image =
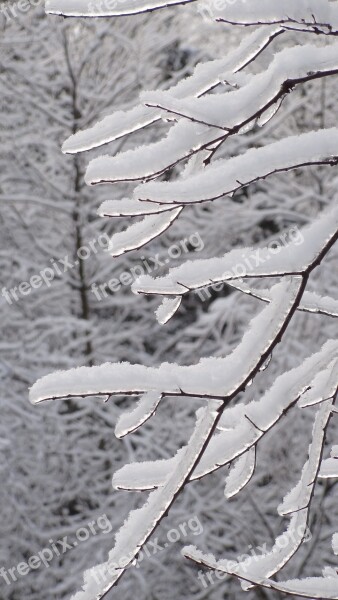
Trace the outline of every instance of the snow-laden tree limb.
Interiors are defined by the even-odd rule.
[[[179,297],[168,298],[164,298],[161,304],[157,309],[155,314],[157,319],[160,324],[166,324],[176,313],[180,307],[182,301],[182,297],[178,296]]]
[[[234,91],[195,99],[178,97],[167,92],[149,92],[141,94],[141,101],[154,108],[161,109],[198,123],[223,130],[225,138],[238,132],[249,124],[264,124],[274,115],[282,100],[295,85],[338,73],[337,44],[329,47],[314,48],[310,45],[301,47],[287,48],[276,55],[268,70],[251,78],[248,84]],[[145,179],[156,176],[201,149],[222,139],[212,130],[195,127],[191,124],[179,123],[170,130],[167,137],[156,143],[120,153],[114,157],[104,156],[97,158],[89,164],[86,175],[87,184]]]
[[[241,491],[249,482],[253,476],[256,464],[256,446],[253,446],[243,454],[236,460],[234,465],[231,469],[226,479],[225,489],[224,492],[227,499],[231,498]]]
[[[291,0],[281,0],[277,2],[269,0],[251,0],[249,3],[243,0],[233,3],[226,2],[220,6],[210,0],[205,0],[201,6],[202,10],[212,18],[232,24],[245,25],[280,24],[287,28],[325,34],[336,34],[338,30],[338,13],[336,5],[328,0],[300,0],[296,3]]]
[[[132,15],[148,12],[162,8],[193,2],[197,0],[114,0],[114,2],[103,2],[99,0],[46,0],[46,11],[51,14],[78,17],[106,17]]]
[[[146,215],[142,221],[130,225],[125,231],[114,234],[111,238],[109,248],[110,254],[114,257],[119,256],[131,250],[139,249],[153,239],[157,237],[167,229],[175,220],[179,215],[183,209],[183,207],[179,207],[171,210],[152,215]]]
[[[243,337],[242,341],[231,354],[223,358],[211,358],[201,359],[197,364],[188,367],[165,363],[157,368],[153,368],[125,363],[107,364],[96,367],[81,367],[67,371],[48,375],[34,384],[30,391],[30,398],[33,403],[38,403],[48,399],[60,399],[68,397],[98,395],[107,396],[119,394],[138,395],[147,392],[157,392],[163,395],[180,396],[195,396],[224,399],[229,398],[248,383],[265,360],[280,338],[297,306],[304,290],[304,281],[300,276],[285,279],[271,289],[272,301],[252,321],[250,327]]]
[[[170,88],[170,92],[174,97],[181,98],[192,96],[198,97],[211,90],[229,77],[243,69],[249,64],[278,36],[284,32],[278,27],[266,27],[258,29],[243,39],[237,48],[231,51],[226,57],[198,64],[195,68],[193,74]],[[118,111],[106,117],[89,129],[78,132],[69,138],[63,145],[63,151],[67,153],[77,153],[101,146],[125,136],[160,120],[162,112],[139,104],[128,111]]]
[[[243,582],[243,586],[248,586],[253,585],[278,591],[288,594],[292,596],[307,598],[311,600],[317,599],[322,600],[338,600],[338,594],[337,589],[338,583],[338,578],[335,570],[331,568],[323,577],[309,577],[302,579],[294,579],[283,581],[275,581],[271,579],[239,574],[235,573],[232,569],[233,561],[228,561],[229,566],[228,569],[215,567],[214,557],[200,553],[193,548],[187,547],[184,551],[184,555],[188,558],[213,570],[219,570],[230,575],[236,576],[239,580]],[[282,540],[284,544],[284,538]]]
[[[84,574],[84,588],[73,596],[73,600],[98,600],[106,595],[109,590],[115,585],[126,570],[137,558],[138,554],[153,532],[159,522],[165,515],[197,463],[220,417],[221,402],[214,400],[209,403],[207,407],[198,411],[196,426],[187,446],[179,454],[180,459],[174,472],[170,473],[163,487],[151,493],[143,507],[132,511],[127,520],[115,536],[115,546],[109,553],[107,562],[91,569]]]
[[[338,128],[333,128],[289,137],[260,148],[252,148],[242,155],[226,160],[221,159],[208,166],[201,172],[186,179],[170,182],[149,182],[137,187],[134,192],[134,197],[141,200],[155,202],[161,204],[190,204],[210,201],[233,193],[251,184],[274,174],[312,165],[336,165],[338,161]]]
[[[305,291],[302,299],[297,309],[299,311],[328,316],[338,318],[338,300],[328,297],[323,297],[315,292]],[[252,297],[268,303],[271,299],[270,293],[269,289],[255,288],[247,278],[246,282],[232,279],[226,281],[225,284],[236,290],[240,291]],[[159,322],[163,324],[167,323],[176,313],[180,306],[182,301],[182,296],[172,296],[168,297],[164,297],[161,303],[156,310],[156,316]]]
[[[306,291],[298,308],[300,311],[329,316],[338,317],[338,300],[327,296],[321,296],[315,292]],[[247,280],[244,282],[240,282],[236,280],[228,280],[227,284],[237,290],[256,298],[266,302],[270,302],[270,291],[267,289],[260,289],[256,288]]]
[[[256,121],[276,104],[298,84],[312,80],[336,74],[338,70],[338,44],[316,48],[309,44],[304,46],[297,46],[293,48],[285,48],[275,55],[267,70],[251,78],[247,84],[232,92],[221,94],[204,96],[199,98],[178,98],[171,95],[170,91],[143,92],[140,97],[145,104],[197,122],[222,129],[231,134],[235,133],[252,121]]]
[[[115,183],[121,181],[134,181],[151,179],[158,176],[174,165],[189,157],[194,153],[222,139],[223,135],[201,125],[182,121],[173,126],[166,137],[157,142],[118,154],[114,157],[106,155],[95,159],[89,163],[85,176],[86,184],[91,185],[102,183]]]
[[[153,203],[140,202],[140,201],[128,198],[123,198],[119,200],[105,200],[100,206],[98,210],[98,215],[102,217],[118,217],[141,216],[157,214],[168,211],[172,211],[174,207],[170,205],[156,205]]]
[[[319,477],[324,479],[329,478],[338,478],[338,446],[334,446],[331,450],[330,457],[327,459],[323,460],[320,468]]]
[[[163,362],[158,368],[123,362],[57,372],[38,380],[29,393],[32,403],[76,397],[99,396],[106,400],[115,395],[142,396],[136,405],[119,419],[114,433],[120,438],[136,430],[154,414],[164,396],[206,399],[206,406],[196,413],[196,425],[190,440],[167,460],[143,462],[125,466],[114,475],[113,484],[116,489],[151,491],[143,508],[133,511],[118,533],[107,562],[86,573],[84,588],[74,596],[74,600],[100,600],[118,581],[132,563],[185,485],[235,461],[227,477],[225,497],[235,496],[250,481],[256,466],[256,449],[262,438],[292,409],[302,411],[317,407],[308,457],[298,482],[279,505],[279,515],[291,519],[287,530],[275,540],[272,549],[253,560],[231,564],[190,548],[185,551],[191,559],[239,578],[245,590],[255,585],[285,591],[298,589],[306,598],[310,586],[297,580],[275,583],[271,579],[293,556],[303,542],[316,481],[337,475],[337,446],[332,449],[330,457],[322,461],[326,430],[333,412],[338,383],[338,344],[331,340],[299,366],[279,376],[258,401],[228,405],[251,384],[253,378],[267,367],[272,352],[281,341],[296,310],[338,315],[336,300],[305,291],[309,277],[338,240],[338,210],[334,205],[301,231],[301,240],[288,241],[285,245],[235,249],[221,257],[186,262],[158,278],[143,276],[132,286],[134,291],[165,296],[155,316],[164,324],[176,313],[186,293],[224,282],[265,302],[262,311],[252,319],[240,343],[226,356],[204,358],[189,366]],[[231,23],[262,26],[245,38],[238,48],[226,57],[197,66],[192,75],[166,91],[141,93],[139,106],[107,116],[100,123],[67,139],[63,151],[75,153],[99,147],[163,120],[174,124],[160,141],[92,161],[85,176],[88,184],[143,181],[134,191],[132,199],[106,200],[98,211],[105,216],[145,217],[113,237],[111,251],[115,257],[140,247],[164,232],[188,205],[229,197],[224,207],[229,207],[233,194],[256,182],[264,189],[263,181],[272,175],[310,166],[338,165],[338,129],[325,122],[323,97],[320,130],[301,134],[283,138],[265,145],[254,126],[265,126],[275,116],[284,98],[295,86],[338,74],[337,45],[291,47],[278,53],[265,71],[243,72],[286,28],[326,35],[338,35],[338,7],[327,0],[258,0],[226,2],[221,8],[211,0],[197,4],[203,15]],[[48,11],[69,16],[115,16],[147,12],[173,4],[184,4],[192,0],[118,0],[108,3],[83,0],[47,0]],[[313,597],[334,598],[332,570],[327,568],[323,578],[313,578]],[[318,191],[305,202],[306,222],[314,204],[330,204],[333,195],[325,197],[325,185],[319,180]],[[257,290],[243,278],[281,278],[271,289]],[[267,192],[256,211],[265,216]],[[241,145],[233,136],[250,132]],[[190,160],[184,172],[181,163]],[[167,181],[155,181],[164,174]],[[214,161],[217,151],[222,158]]]
[[[282,418],[297,402],[301,405],[307,389],[312,389],[318,373],[325,376],[330,365],[338,356],[338,342],[331,340],[320,351],[306,359],[301,365],[279,376],[268,391],[267,390],[260,400],[253,401],[246,405],[241,403],[225,410],[217,427],[220,432],[214,435],[199,464],[190,477],[191,481],[198,479],[234,461],[256,445]],[[162,486],[167,476],[175,467],[178,457],[172,459],[140,463],[134,463],[125,466],[114,474],[113,485],[116,489],[137,490],[147,490]],[[321,402],[331,397],[331,389],[323,387],[318,393],[317,402]],[[335,374],[335,386],[338,387],[338,373],[336,369]]]
[[[229,560],[225,559],[216,560],[213,556],[204,554],[193,547],[183,549],[182,554],[200,564],[237,576],[242,580],[242,586],[245,590],[251,587],[247,582],[255,581],[260,582],[270,577],[280,570],[290,559],[295,553],[303,541],[308,521],[308,515],[321,460],[326,431],[332,412],[333,400],[327,400],[321,405],[316,416],[313,431],[313,442],[309,448],[309,458],[303,469],[300,481],[286,497],[280,510],[285,514],[292,514],[289,527],[282,535],[277,538],[271,550],[265,554],[236,563],[229,569]]]
[[[334,207],[324,212],[319,218],[308,226],[301,230],[303,243],[292,241],[280,248],[249,248],[232,250],[220,258],[203,259],[192,261],[187,261],[178,267],[170,269],[168,275],[154,278],[149,275],[144,275],[135,281],[132,287],[135,292],[174,296],[184,295],[194,290],[226,281],[256,277],[274,277],[295,274],[309,273],[318,265],[338,238],[338,208]]]
[[[247,173],[247,178],[251,181],[264,177],[269,174],[264,166],[264,160],[271,169],[275,152],[275,172],[296,167],[291,151],[287,152],[288,147],[287,142],[291,141],[302,165],[318,163],[323,164],[336,164],[338,157],[338,129],[333,129],[304,135],[292,140],[284,140],[258,150],[250,150],[242,156],[226,161],[220,161],[220,166],[207,167],[203,173],[181,181],[172,183],[151,183],[138,186],[135,191],[135,196],[146,189],[155,190],[156,202],[163,202],[167,209],[172,209],[163,213],[161,209],[159,214],[153,213],[145,217],[143,221],[130,226],[125,232],[116,234],[112,240],[113,256],[118,256],[124,253],[141,247],[167,229],[179,215],[185,203],[205,201],[198,198],[198,193],[203,194],[203,188],[211,190],[213,185],[206,175],[210,175],[211,168],[211,180],[216,186],[222,185],[221,181],[228,180],[228,187],[235,185],[239,189],[249,183],[235,179],[240,169],[239,163],[243,165],[243,171]],[[92,162],[87,173],[91,182],[102,182],[107,178],[115,176],[110,164],[111,158],[107,157]],[[209,272],[214,273],[215,264],[220,265],[222,260],[223,271],[228,271],[234,268],[235,264],[244,262],[239,257],[239,251],[234,251],[232,255],[228,257],[228,261],[236,261],[231,264],[225,259],[212,259],[213,264],[209,261],[208,266]],[[150,202],[127,202],[127,211],[137,214],[138,206],[144,204],[143,214],[147,214],[149,204],[154,202],[154,192]],[[262,269],[247,271],[246,276],[258,275],[262,276],[271,273],[272,263],[270,263],[270,270]],[[273,262],[281,264],[291,249],[285,246]],[[260,262],[264,264],[270,259],[271,251],[267,250],[261,250]],[[145,151],[143,157],[138,164],[138,168],[143,169],[143,161],[147,164],[149,157]],[[162,163],[161,168],[165,171],[166,153],[158,152]],[[182,135],[182,144],[186,144],[187,148],[191,146],[189,136]],[[180,198],[185,189],[184,202],[177,202],[174,198]],[[312,147],[313,143],[319,143],[315,157]],[[312,162],[306,164],[306,155],[313,155]],[[300,272],[296,268],[292,267],[288,272]],[[210,279],[221,281],[216,275],[212,275]],[[130,171],[127,159],[126,168],[126,173]],[[182,130],[190,126],[182,123]],[[336,147],[337,159],[332,155]],[[247,253],[254,253],[253,249],[248,249]],[[286,272],[280,269],[275,274]],[[122,179],[126,177],[121,170]],[[171,204],[166,203],[169,196]],[[321,141],[325,150],[321,150]],[[232,193],[229,189],[224,194]],[[215,196],[209,199],[216,199],[218,191]],[[171,140],[175,141],[174,134]],[[161,194],[156,195],[159,189]],[[243,256],[244,260],[250,258]],[[192,128],[196,127],[190,124]]]
[[[334,358],[323,372],[318,373],[312,382],[310,388],[302,396],[299,402],[300,408],[305,408],[319,403],[326,398],[333,398],[335,395],[337,390],[338,374],[338,360]]]
[[[148,392],[142,396],[134,409],[130,412],[126,412],[121,415],[115,429],[115,434],[117,438],[121,438],[135,431],[145,423],[155,412],[161,400],[162,396],[156,392]]]

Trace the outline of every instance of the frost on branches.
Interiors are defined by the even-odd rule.
[[[151,492],[143,507],[133,510],[118,532],[106,562],[86,572],[83,588],[73,597],[77,600],[102,599],[132,564],[185,485],[227,465],[232,465],[225,484],[225,498],[232,498],[248,484],[260,462],[257,452],[262,439],[290,411],[315,411],[308,456],[298,480],[278,507],[278,514],[289,522],[282,536],[277,536],[270,550],[248,564],[210,555],[207,548],[186,547],[182,554],[194,562],[238,578],[244,590],[263,588],[309,598],[338,599],[338,577],[335,569],[324,564],[321,576],[282,580],[273,578],[294,556],[303,543],[318,480],[338,477],[336,445],[327,452],[327,434],[331,418],[337,412],[334,404],[338,387],[338,342],[330,339],[298,366],[279,374],[259,399],[242,403],[242,395],[261,371],[267,368],[273,351],[284,342],[284,335],[299,311],[338,317],[338,300],[310,288],[338,237],[338,203],[321,198],[320,212],[303,221],[302,244],[289,239],[278,253],[265,244],[233,249],[221,256],[186,261],[161,276],[143,275],[134,284],[134,293],[158,295],[162,302],[155,315],[162,324],[168,322],[180,308],[183,298],[221,283],[262,302],[261,310],[252,318],[238,346],[226,356],[205,357],[188,367],[166,362],[155,368],[124,362],[57,372],[40,379],[31,389],[31,401],[36,404],[46,400],[94,396],[109,400],[115,395],[139,397],[135,407],[119,419],[114,433],[120,438],[140,428],[170,396],[179,398],[183,403],[204,400],[204,406],[196,410],[195,427],[189,439],[171,459],[129,464],[114,474],[113,484],[116,489]],[[234,200],[251,186],[258,190],[273,188],[274,175],[286,173],[291,182],[288,194],[306,168],[319,173],[338,164],[338,128],[324,126],[278,139],[269,138],[269,131],[284,101],[301,86],[319,80],[328,81],[338,75],[338,5],[327,0],[255,0],[224,3],[222,9],[211,0],[203,1],[200,8],[209,18],[229,26],[249,29],[241,43],[224,57],[197,65],[193,73],[169,89],[140,93],[139,103],[126,112],[118,111],[87,130],[79,131],[64,143],[64,152],[74,154],[102,146],[153,125],[170,123],[169,132],[155,142],[95,159],[88,166],[85,178],[88,184],[135,182],[134,191],[128,198],[106,200],[99,209],[100,215],[132,219],[128,227],[111,238],[111,255],[119,256],[148,244],[197,205],[221,199],[230,216]],[[83,0],[47,0],[47,11],[67,16],[105,17],[147,12],[178,2],[135,0],[108,3]],[[252,134],[249,150],[239,140]],[[295,33],[307,39],[300,45],[294,43]],[[337,553],[337,533],[332,538],[332,550]],[[260,59],[270,60],[270,64],[262,69]],[[269,52],[279,42],[272,60]]]

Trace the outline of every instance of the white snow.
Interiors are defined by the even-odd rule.
[[[323,403],[319,409],[316,416],[313,428],[312,437],[312,443],[309,449],[309,458],[304,466],[300,480],[292,490],[287,494],[278,508],[278,512],[282,516],[299,511],[309,506],[313,492],[313,487],[316,481],[320,465],[323,447],[325,439],[326,428],[330,418],[332,410],[332,400]]]
[[[334,554],[338,555],[338,533],[335,533],[332,538],[332,546]]]
[[[247,485],[253,475],[256,463],[256,447],[253,446],[237,459],[234,465],[231,469],[226,479],[226,483],[224,493],[226,498],[229,499],[234,496]]]
[[[175,208],[172,210],[157,214],[145,216],[143,220],[130,225],[125,231],[114,234],[111,239],[109,247],[109,251],[112,256],[116,257],[132,250],[139,249],[165,231],[181,213],[182,208]]]
[[[304,393],[298,404],[303,408],[316,404],[324,399],[333,398],[337,391],[338,387],[338,360],[336,359],[330,364],[326,370],[318,374],[316,378],[312,381],[311,389]]]
[[[167,323],[176,313],[180,307],[182,300],[182,296],[171,298],[164,298],[161,304],[156,311],[156,317],[159,323],[163,325]]]
[[[171,206],[157,205],[153,203],[140,202],[136,200],[127,198],[123,198],[119,200],[107,200],[102,203],[99,208],[98,211],[99,216],[104,217],[116,217],[141,216],[149,214],[155,214],[169,210],[173,210]]]
[[[148,392],[141,397],[136,406],[131,412],[123,413],[120,417],[116,425],[115,434],[117,438],[121,438],[136,430],[148,420],[155,412],[161,400],[162,396],[155,392]]]

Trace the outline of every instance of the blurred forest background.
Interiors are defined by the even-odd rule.
[[[8,570],[56,541],[105,514],[113,527],[109,534],[98,533],[71,550],[12,582],[0,581],[0,600],[64,600],[78,587],[85,569],[104,560],[113,542],[114,532],[140,499],[138,494],[112,491],[111,474],[127,461],[170,457],[192,431],[196,404],[177,400],[163,401],[156,417],[129,439],[117,442],[112,432],[118,416],[131,400],[75,400],[33,408],[28,401],[28,388],[42,375],[58,369],[122,360],[152,365],[168,360],[190,365],[202,356],[225,355],[237,344],[259,305],[254,299],[226,288],[202,298],[193,293],[185,300],[177,316],[164,328],[154,318],[157,299],[134,295],[127,284],[99,299],[91,289],[141,264],[152,264],[152,256],[167,257],[169,247],[197,233],[204,246],[197,257],[219,256],[230,248],[278,238],[282,231],[307,224],[334,196],[338,186],[334,168],[310,169],[273,177],[235,195],[225,214],[222,199],[207,206],[194,206],[169,232],[142,250],[114,260],[101,249],[78,261],[78,251],[104,233],[108,235],[124,226],[117,220],[99,217],[96,211],[103,200],[128,196],[128,185],[87,187],[84,181],[85,166],[96,151],[76,157],[62,155],[61,144],[69,135],[90,125],[117,109],[131,106],[141,90],[164,88],[190,73],[197,62],[225,55],[247,32],[239,29],[235,34],[225,26],[213,26],[193,9],[181,7],[143,16],[105,20],[65,19],[45,15],[43,4],[36,1],[21,11],[20,3],[0,2],[0,250],[1,288],[9,291],[67,257],[74,266],[56,275],[51,283],[15,297],[0,296],[0,473],[0,566]],[[307,435],[312,422],[301,410],[284,419],[263,442],[255,476],[239,497],[226,503],[224,496],[224,471],[188,486],[158,530],[160,544],[168,531],[196,516],[203,527],[198,540],[217,555],[234,555],[265,543],[269,546],[283,526],[283,518],[276,516],[276,507],[297,478],[307,452]],[[217,580],[206,589],[198,578],[198,570],[179,555],[180,546],[197,539],[188,527],[186,536],[130,571],[109,597],[146,600],[197,599],[276,599],[283,596],[263,589],[243,593],[236,582]],[[283,105],[275,119],[263,129],[254,129],[228,143],[224,155],[243,152],[253,144],[267,143],[285,135],[336,125],[338,114],[338,82],[333,78],[301,86]],[[297,365],[333,335],[331,317],[298,312],[271,364],[246,393],[248,399],[257,398],[278,373]],[[289,575],[296,577],[320,573],[319,557],[330,565],[329,543],[338,510],[333,480],[318,483],[310,527],[312,538],[297,555]],[[335,296],[338,280],[336,249],[324,261],[320,275],[321,294]],[[130,140],[107,145],[109,155],[160,135],[161,129],[141,131]],[[263,70],[281,45],[278,38],[259,62]],[[306,35],[289,33],[296,43],[306,43]],[[171,267],[188,256],[171,258]],[[193,259],[196,248],[191,243],[187,250]]]

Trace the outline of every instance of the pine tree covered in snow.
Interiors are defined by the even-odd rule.
[[[69,138],[63,145],[64,152],[75,155],[136,134],[151,124],[159,128],[158,141],[91,160],[84,179],[90,184],[133,182],[134,188],[127,197],[105,200],[99,210],[103,216],[132,218],[132,225],[112,236],[109,250],[115,258],[142,247],[170,228],[185,233],[190,211],[194,223],[205,223],[199,232],[211,227],[216,255],[185,261],[160,276],[142,275],[133,285],[134,292],[162,298],[156,318],[164,324],[197,293],[209,301],[216,292],[218,307],[214,301],[206,317],[199,309],[196,324],[189,325],[193,341],[217,328],[223,312],[237,301],[241,315],[252,317],[240,340],[230,337],[231,352],[226,354],[220,337],[213,340],[214,356],[204,350],[198,363],[186,366],[166,362],[156,367],[124,362],[82,367],[45,376],[30,389],[34,404],[50,399],[100,397],[107,401],[116,396],[141,396],[136,406],[117,421],[115,432],[119,438],[137,430],[170,398],[196,408],[196,423],[190,438],[170,459],[129,464],[115,473],[112,483],[117,489],[151,491],[145,505],[134,510],[117,534],[107,561],[86,573],[83,589],[74,596],[78,600],[101,598],[114,586],[133,563],[186,484],[231,464],[224,493],[228,500],[239,493],[267,460],[281,421],[289,418],[301,423],[302,437],[308,433],[308,450],[303,449],[303,465],[278,508],[281,528],[272,532],[272,549],[265,549],[259,557],[234,560],[206,554],[211,548],[186,547],[182,553],[194,562],[239,579],[245,591],[256,585],[262,595],[273,590],[310,598],[338,598],[338,580],[327,534],[324,565],[305,578],[299,560],[291,576],[274,577],[295,555],[304,542],[313,509],[322,512],[316,505],[318,493],[329,505],[327,513],[330,535],[334,532],[331,514],[337,517],[327,481],[337,478],[337,448],[333,437],[338,373],[338,347],[330,332],[338,311],[332,267],[338,233],[335,172],[338,161],[338,134],[330,108],[330,87],[338,73],[337,55],[338,3],[318,0],[300,2],[263,0],[218,4],[208,0],[200,6],[203,16],[236,28],[248,27],[240,45],[223,57],[197,65],[192,75],[163,91],[141,92],[139,104],[125,112],[118,112]],[[85,0],[48,0],[47,9],[53,13],[79,17],[114,16],[146,12],[163,6],[155,0],[107,4]],[[234,238],[230,251],[220,254],[217,233],[230,224]],[[236,333],[226,317],[226,335]],[[264,522],[267,515],[256,505],[255,511]],[[313,312],[326,317],[322,328]],[[290,358],[285,353],[285,343],[294,350]],[[337,553],[337,535],[332,538],[333,552]],[[241,222],[236,239],[233,225]],[[280,243],[269,239],[274,232]],[[295,360],[299,347],[302,361]]]

